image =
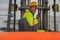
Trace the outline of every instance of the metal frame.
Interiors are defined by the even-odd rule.
[[[56,33],[56,11],[55,11],[54,12],[54,30]],[[56,0],[54,0],[54,6],[56,4]],[[54,11],[55,9],[54,7]]]
[[[10,16],[11,10],[12,0],[9,0],[9,4],[8,15],[7,27],[7,30],[9,33],[10,29],[10,20],[11,20]]]
[[[42,24],[43,30],[46,30],[47,32],[48,22],[48,11],[49,10],[43,9],[42,16]],[[49,1],[45,0],[42,0],[42,6],[48,7],[47,6],[48,3],[47,2]]]
[[[44,1],[42,0],[38,0],[39,6],[37,9],[40,10],[37,12],[40,13],[39,17],[40,16],[40,18],[39,21],[41,21],[41,18],[42,18],[42,21],[43,22],[42,25],[41,24],[39,26],[41,26],[43,28],[43,30],[47,30],[48,24],[47,22],[48,20],[47,17],[48,17],[48,11],[47,10],[51,9],[47,6],[48,3],[45,3],[45,1],[47,2],[47,0]],[[29,9],[29,7],[26,7],[26,0],[21,0],[21,7],[19,7],[19,9],[21,11],[21,19],[25,9]],[[10,21],[11,19],[10,19],[10,13],[11,13],[11,4],[12,4],[12,0],[9,0],[9,12],[8,13],[9,15],[8,15],[7,31],[10,31]],[[16,7],[16,0],[14,0],[14,6],[15,6],[14,8],[14,27],[13,27],[13,31],[15,31],[15,23],[16,23],[16,8],[15,7]],[[42,9],[43,11],[42,13],[40,13]],[[41,14],[42,14],[42,17],[41,17]],[[28,1],[29,2],[30,0]],[[41,4],[41,3],[43,3]],[[28,4],[28,5],[30,5]],[[41,2],[42,1],[42,2]],[[41,3],[40,2],[41,2]],[[39,29],[40,29],[40,28]]]
[[[16,0],[14,0],[14,24],[13,31],[15,31],[15,27],[16,21]]]
[[[47,10],[51,9],[48,7],[47,6],[48,2],[47,4],[44,2],[48,0],[43,1],[45,0],[38,0],[38,3],[40,7],[36,8],[40,11],[38,11],[39,13],[42,11],[40,10],[43,10],[42,15],[42,17],[41,16],[41,14],[40,14],[40,18],[41,18],[42,18],[42,23],[42,25],[40,24],[41,27],[43,27],[43,30],[48,30],[46,29],[48,26],[48,21],[47,17],[48,19],[48,14]],[[11,20],[10,16],[11,10],[12,0],[9,0],[9,5],[8,16],[7,27],[7,31],[10,31],[10,20]],[[21,19],[24,11],[23,9],[29,9],[29,7],[26,7],[26,0],[21,0],[21,7],[19,7],[19,10],[21,10]],[[54,31],[56,31],[56,12],[54,10]],[[16,10],[15,10],[14,11],[14,24],[13,31],[15,31],[15,27],[16,17]],[[14,6],[15,6],[16,6],[16,0],[14,0]],[[56,2],[56,1],[57,0],[54,0],[54,6]],[[42,1],[42,6],[40,2]],[[27,1],[29,2],[30,0]],[[16,8],[14,7],[14,9]],[[41,20],[41,19],[40,19],[40,22]],[[29,3],[28,4],[29,6]],[[44,7],[45,6],[47,7]]]
[[[40,24],[38,25],[40,30],[42,30],[41,21],[41,9],[38,9],[38,19]],[[41,6],[41,0],[38,0],[38,5]]]
[[[42,6],[37,8],[38,9],[44,9],[49,10],[51,8]],[[29,7],[19,7],[19,10],[25,9],[29,9]]]

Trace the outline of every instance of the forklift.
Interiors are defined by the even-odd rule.
[[[51,40],[58,40],[56,39],[60,40],[60,35],[59,37],[60,33],[57,33],[56,30],[56,25],[55,27],[56,21],[56,15],[54,10],[54,20],[55,18],[54,23],[54,31],[56,32],[49,33],[51,32],[46,32],[42,33],[38,32],[16,32],[16,28],[15,30],[16,24],[15,26],[16,22],[16,10],[17,12],[16,8],[17,10],[16,0],[14,0],[14,4],[12,4],[12,0],[9,0],[9,4],[8,17],[7,28],[6,32],[7,30],[7,32],[0,33],[0,40],[6,40],[4,39],[9,40],[48,40],[46,39]],[[39,18],[40,16],[39,21],[41,24],[37,25],[39,26],[39,30],[43,30],[48,31],[48,10],[50,10],[50,8],[48,6],[48,0],[38,0],[38,5],[40,6],[36,9],[38,9],[38,16]],[[28,6],[30,2],[30,0],[28,0],[28,5],[26,5],[26,0],[21,0],[21,7],[19,7],[19,9],[21,12],[21,16],[20,16],[22,19],[23,14],[26,9],[29,9],[29,6]],[[14,26],[13,24],[14,28],[13,26],[12,30],[10,30],[10,26],[11,16],[11,7],[15,8],[14,9],[14,16],[13,14],[14,18]],[[55,1],[57,0],[54,0],[54,4],[55,6]],[[51,31],[50,29],[49,31]],[[55,11],[55,8],[54,9]],[[11,32],[12,31],[14,32]],[[45,37],[44,38],[44,36],[45,36]]]
[[[39,25],[38,25],[40,30],[46,30],[47,31],[49,27],[48,26],[48,9],[49,11],[50,7],[48,7],[48,0],[42,1],[43,0],[38,0],[38,5],[40,6],[36,9],[38,9],[38,15],[39,19],[38,19],[40,23]],[[21,3],[21,7],[19,7],[19,9],[21,12],[21,16],[20,16],[22,19],[23,14],[25,10],[25,9],[29,9],[29,4],[31,0],[21,0],[20,5]],[[11,17],[10,16],[11,12],[12,0],[9,0],[9,5],[8,16],[7,29],[8,32],[10,29],[10,25]],[[16,13],[17,9],[16,11],[18,3],[16,6],[16,0],[14,0],[14,10],[15,8],[14,13],[14,26],[13,24],[14,28],[13,26],[12,30],[15,31],[15,28],[16,24],[15,26],[16,22]],[[54,31],[56,31],[56,11],[54,11]],[[55,5],[56,1],[57,0],[54,0],[54,4],[53,4],[55,7],[56,3]],[[54,6],[53,9],[55,10]],[[26,4],[27,1],[27,6]]]
[[[38,19],[40,24],[37,26],[39,26],[39,30],[43,30],[48,31],[48,11],[50,8],[48,6],[48,0],[43,0],[45,1],[41,0],[37,0],[38,2],[39,7],[37,8],[38,10],[38,16],[39,18]],[[31,0],[21,0],[20,5],[21,3],[21,7],[19,7],[19,9],[21,12],[21,19],[23,15],[23,14],[26,9],[29,9],[29,4]],[[9,0],[9,7],[8,14],[10,15],[8,15],[7,28],[8,33],[10,31],[10,27],[11,15],[10,16],[11,12],[12,0]],[[14,8],[14,12],[13,10],[14,14],[14,26],[13,24],[14,28],[13,26],[12,30],[15,31],[16,24],[15,26],[16,22],[16,13],[18,4],[16,4],[16,0],[14,0],[14,6],[13,4]],[[26,6],[26,1],[28,4]]]

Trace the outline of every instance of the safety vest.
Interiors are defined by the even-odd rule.
[[[38,19],[33,17],[33,15],[29,10],[25,12],[23,16],[23,18],[25,18],[30,26],[32,27],[33,26],[37,24],[38,24]],[[33,25],[33,21],[34,21],[34,25]]]
[[[45,30],[37,30],[37,32],[45,32]]]

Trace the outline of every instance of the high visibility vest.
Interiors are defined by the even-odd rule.
[[[38,19],[33,17],[33,15],[30,11],[26,11],[23,16],[23,18],[25,18],[30,26],[32,27],[33,26],[37,24],[38,24]],[[33,21],[34,21],[34,25],[33,25]]]
[[[45,30],[37,30],[37,32],[45,32]]]

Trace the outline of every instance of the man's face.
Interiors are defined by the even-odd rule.
[[[36,8],[38,7],[33,6],[31,7],[30,8],[31,12],[34,13],[36,12]]]

